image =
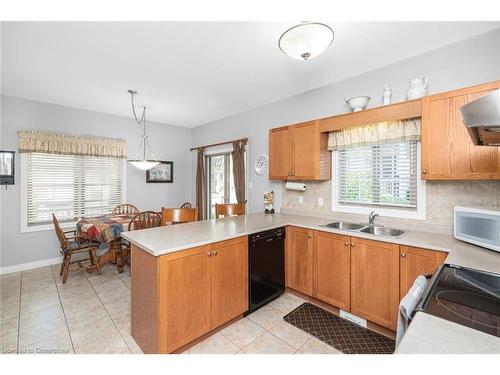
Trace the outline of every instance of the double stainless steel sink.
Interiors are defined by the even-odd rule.
[[[337,229],[364,233],[371,234],[376,236],[380,236],[397,237],[404,234],[404,230],[385,227],[384,226],[363,224],[348,222],[341,221],[337,221],[321,226]]]

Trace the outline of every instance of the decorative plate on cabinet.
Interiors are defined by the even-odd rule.
[[[266,175],[268,173],[269,167],[269,160],[267,155],[265,154],[261,154],[257,159],[254,164],[254,169],[256,174],[260,176]]]

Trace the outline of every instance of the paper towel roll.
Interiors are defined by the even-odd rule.
[[[306,186],[304,183],[290,182],[286,182],[285,187],[286,189],[291,190],[300,191],[304,191],[306,190]]]

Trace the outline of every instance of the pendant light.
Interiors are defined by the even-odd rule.
[[[138,118],[135,110],[134,97],[138,91],[131,89],[127,91],[131,94],[132,112],[137,123],[143,127],[143,133],[142,138],[141,145],[139,149],[135,155],[134,159],[128,160],[128,162],[137,168],[143,170],[148,170],[159,164],[159,161],[157,160],[150,147],[146,130],[146,107],[144,106],[140,119]],[[151,157],[151,159],[147,159],[146,154],[146,147]],[[139,158],[141,153],[142,150],[142,159]]]
[[[293,58],[299,60],[307,60],[315,57],[324,52],[332,43],[334,39],[334,32],[328,25],[320,23],[310,22],[302,22],[302,23],[292,27],[284,32],[279,39],[278,46],[284,53]]]

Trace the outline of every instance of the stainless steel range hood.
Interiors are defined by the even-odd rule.
[[[492,92],[461,107],[461,112],[463,121],[468,130],[474,144],[478,145],[493,146],[500,146],[500,89]]]

